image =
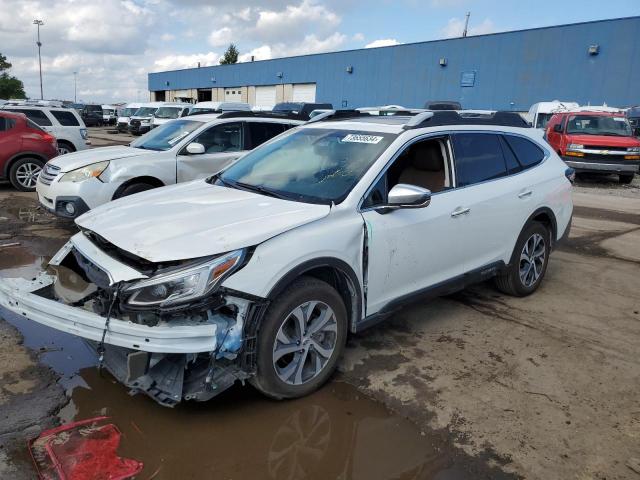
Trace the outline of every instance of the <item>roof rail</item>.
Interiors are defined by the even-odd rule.
[[[498,111],[488,114],[471,113],[466,116],[464,111],[434,111],[430,112],[424,112],[415,116],[402,127],[406,129],[424,128],[432,126],[463,125],[491,125],[530,128],[530,125],[526,122],[522,116],[515,112],[505,111]]]
[[[373,116],[367,112],[362,112],[358,110],[352,109],[341,109],[339,110],[331,110],[317,115],[310,119],[307,123],[312,123],[321,121],[342,120],[353,118],[369,117]]]
[[[260,112],[244,111],[227,111],[219,115],[218,118],[224,119],[227,118],[244,118],[248,117],[253,118],[269,118],[280,119],[303,120],[307,120],[302,115],[284,112],[280,112],[264,111]]]

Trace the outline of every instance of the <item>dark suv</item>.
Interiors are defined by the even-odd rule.
[[[81,116],[84,122],[87,127],[100,126],[103,124],[103,111],[101,105],[85,105],[81,112]]]
[[[310,119],[310,113],[314,110],[320,109],[321,110],[332,110],[333,108],[332,104],[326,103],[315,103],[293,102],[285,102],[276,104],[273,108],[272,112],[279,112],[285,114],[291,114],[298,115],[302,120],[306,120]]]
[[[0,111],[0,178],[9,180],[14,187],[21,191],[34,191],[38,175],[46,162],[58,154],[56,139],[22,114],[4,111]]]

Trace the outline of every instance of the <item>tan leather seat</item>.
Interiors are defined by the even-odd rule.
[[[444,164],[439,143],[434,141],[417,144],[411,148],[412,159],[409,166],[402,171],[399,178],[399,183],[409,184],[418,186],[429,189],[433,193],[443,190],[445,186],[445,175]]]

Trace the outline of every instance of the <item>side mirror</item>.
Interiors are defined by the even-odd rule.
[[[187,153],[191,154],[192,155],[198,155],[203,154],[205,153],[205,149],[203,145],[199,143],[195,142],[188,144],[186,148]]]
[[[553,128],[554,132],[561,133],[562,133],[562,126],[559,122],[558,124],[555,124]]]
[[[413,185],[407,184],[397,184],[389,191],[387,204],[379,208],[379,210],[386,211],[405,208],[422,208],[428,206],[431,200],[431,190]]]

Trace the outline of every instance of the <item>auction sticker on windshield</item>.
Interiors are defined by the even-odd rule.
[[[380,142],[384,137],[380,136],[367,135],[357,134],[349,134],[340,141],[344,142],[359,143],[372,144],[376,144]]]

